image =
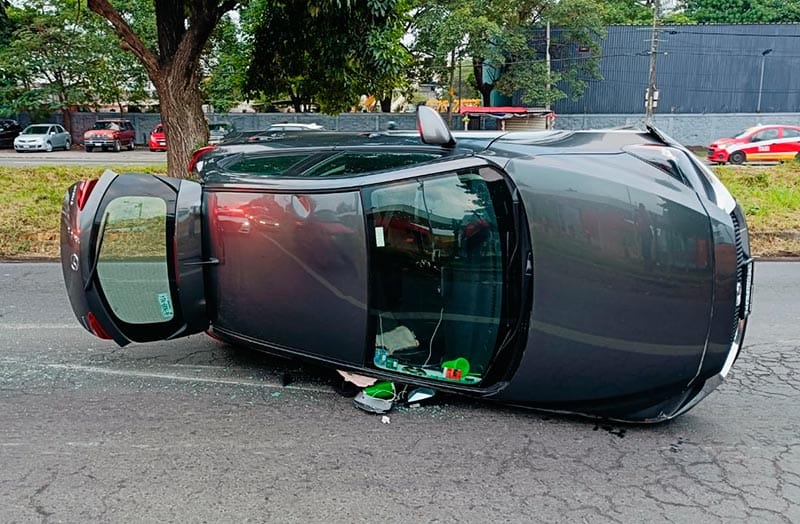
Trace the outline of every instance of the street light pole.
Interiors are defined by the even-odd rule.
[[[761,67],[759,87],[758,95],[757,108],[756,112],[760,114],[762,95],[763,82],[765,63],[765,59],[767,55],[771,53],[774,50],[770,48],[765,50],[761,53],[762,55]]]
[[[649,71],[649,78],[645,101],[646,105],[646,113],[645,122],[648,126],[652,123],[654,109],[657,103],[656,76],[656,59],[658,47],[658,32],[659,18],[660,0],[654,0],[653,5],[653,22],[651,40],[650,60]]]

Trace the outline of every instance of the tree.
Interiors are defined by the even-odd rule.
[[[13,37],[4,46],[0,45],[0,68],[3,72],[3,80],[0,84],[0,102],[10,112],[29,111],[35,115],[61,111],[67,128],[71,128],[70,111],[73,107],[84,103],[119,102],[143,97],[145,78],[142,70],[132,57],[118,49],[109,49],[107,40],[94,19],[88,20],[76,10],[76,0],[36,0],[28,2],[21,8],[10,7],[8,13],[10,25],[14,28]]]
[[[240,3],[235,0],[154,0],[157,49],[149,48],[118,9],[107,0],[87,0],[88,7],[107,21],[121,40],[123,47],[131,52],[141,63],[154,86],[159,97],[162,121],[170,145],[167,155],[169,175],[180,179],[186,174],[191,154],[197,146],[207,143],[208,130],[202,109],[203,100],[200,88],[200,59],[204,49],[221,18]]]
[[[495,88],[509,95],[521,90],[527,91],[528,103],[547,103],[564,96],[566,91],[578,96],[582,91],[586,76],[596,76],[599,46],[595,42],[605,31],[596,0],[428,0],[420,9],[415,18],[417,40],[416,53],[429,57],[431,62],[440,69],[447,63],[448,72],[463,57],[471,57],[476,87],[481,94],[485,105],[490,105],[490,94]],[[561,28],[551,43],[551,53],[556,52],[561,68],[555,72],[550,72],[550,84],[560,82],[564,90],[558,88],[546,89],[548,77],[544,54],[545,42],[543,29],[547,20]],[[576,47],[587,48],[590,52],[579,60],[567,60]]]
[[[684,13],[696,23],[796,23],[800,22],[800,0],[684,0]]]
[[[246,34],[230,18],[224,17],[212,35],[208,50],[201,59],[201,68],[203,72],[203,79],[201,83],[201,90],[204,98],[213,108],[217,112],[226,112],[244,97],[245,74],[249,63],[250,53],[250,47],[246,39]]]
[[[361,94],[370,94],[384,100],[390,97],[392,89],[403,84],[409,55],[400,43],[404,34],[403,20],[409,8],[405,0],[352,0],[348,2],[330,1],[311,3],[300,0],[264,0],[259,6],[258,11],[250,14],[254,23],[252,58],[247,77],[248,92],[268,97],[288,96],[292,101],[296,111],[313,100],[327,112],[337,112],[353,106]]]

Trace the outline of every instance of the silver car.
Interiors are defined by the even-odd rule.
[[[56,148],[62,148],[65,150],[69,150],[71,146],[71,140],[69,132],[63,127],[57,124],[32,124],[25,128],[14,140],[14,148],[17,152],[36,151],[52,151]]]

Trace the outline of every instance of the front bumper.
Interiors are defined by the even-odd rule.
[[[46,148],[44,143],[39,142],[35,143],[15,143],[14,146],[15,150],[20,151],[44,151]]]
[[[719,163],[723,163],[728,162],[728,153],[723,149],[708,149],[706,158],[710,162]]]

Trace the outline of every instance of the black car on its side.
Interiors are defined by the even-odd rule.
[[[14,139],[22,132],[22,128],[16,120],[0,118],[0,148],[8,148],[13,147]]]
[[[64,277],[74,313],[88,331],[121,344],[182,337],[205,330],[226,341],[379,378],[517,405],[629,421],[665,421],[689,410],[725,378],[741,349],[751,305],[753,270],[746,224],[740,207],[714,174],[689,151],[655,129],[528,132],[450,132],[436,112],[421,106],[418,113],[418,133],[289,133],[261,143],[229,143],[196,151],[189,179],[107,172],[100,179],[77,183],[67,191],[62,210],[61,254]]]

